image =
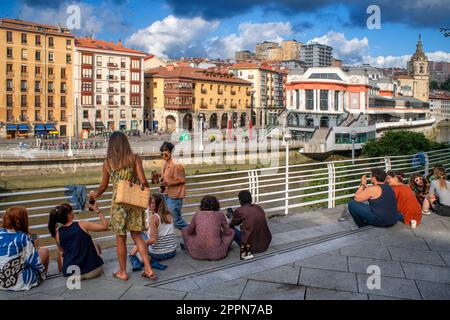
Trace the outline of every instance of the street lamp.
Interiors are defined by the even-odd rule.
[[[352,143],[352,164],[356,163],[354,162],[355,158],[355,142],[357,138],[357,134],[355,130],[351,131],[350,136]]]
[[[72,144],[72,130],[71,121],[72,113],[70,113],[68,114],[69,118],[69,142],[68,157],[73,157]]]
[[[204,149],[203,144],[203,118],[202,114],[199,114],[198,117],[199,122],[200,126],[200,144],[199,149],[202,153]]]

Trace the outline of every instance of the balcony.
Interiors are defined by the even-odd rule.
[[[108,105],[111,106],[117,106],[118,104],[118,102],[116,101],[108,101]]]
[[[208,105],[205,103],[201,103],[200,106],[200,108],[205,109],[207,109]]]
[[[67,90],[65,89],[61,89],[60,92],[62,94],[66,94],[67,92]]]
[[[124,81],[126,80],[126,77],[125,76],[121,76],[121,80]]]
[[[27,108],[28,106],[27,102],[25,101],[26,102],[21,102],[21,108]]]
[[[223,89],[221,89],[219,88],[217,92],[219,94],[223,94]]]
[[[49,74],[48,77],[49,80],[54,80],[55,79],[55,75],[53,74]]]
[[[41,93],[41,88],[35,88],[34,91],[36,93]]]
[[[126,103],[126,101],[125,100],[121,100],[120,105],[124,106]]]
[[[117,76],[109,75],[107,79],[107,80],[112,81],[118,81],[118,77]]]
[[[97,80],[101,80],[102,79],[102,75],[101,74],[97,74],[96,77]]]
[[[122,62],[121,64],[121,68],[126,68],[126,63]]]
[[[12,70],[10,71],[6,71],[6,76],[9,77],[13,77],[14,76],[14,72]]]
[[[55,92],[54,88],[48,88],[48,93],[55,93]]]
[[[54,108],[54,103],[49,103],[48,106],[48,108]]]
[[[24,115],[21,115],[19,118],[21,122],[24,122],[28,121],[28,116]]]
[[[246,94],[247,96],[251,96],[253,94],[251,92],[247,91]]]
[[[37,79],[41,79],[42,78],[42,74],[40,73],[35,73],[35,78]]]
[[[14,90],[13,87],[7,87],[6,90],[8,92],[12,92]]]
[[[35,109],[40,109],[41,107],[41,103],[35,103],[34,106]]]
[[[202,94],[206,94],[207,92],[208,91],[204,88],[201,88],[201,92]]]
[[[61,79],[66,79],[66,74],[61,74]]]
[[[237,104],[236,103],[232,103],[230,106],[230,108],[236,109],[237,108]]]
[[[127,92],[126,91],[125,88],[121,88],[120,92],[123,93]]]
[[[249,109],[251,108],[251,104],[246,104],[246,106],[245,107]]]
[[[66,108],[67,106],[67,104],[65,103],[61,103],[61,107],[60,105],[61,108]]]
[[[235,90],[231,90],[231,95],[236,95],[236,91]]]
[[[118,90],[115,88],[113,88],[109,87],[108,89],[107,87],[107,92],[110,93],[118,93]]]
[[[56,121],[56,118],[53,116],[49,116],[48,119],[48,121],[52,122]]]
[[[28,78],[29,74],[28,72],[21,72],[21,77],[24,78]]]
[[[27,93],[28,92],[28,88],[24,87],[26,88],[22,87],[21,88],[21,92],[23,93]]]
[[[117,63],[113,63],[109,62],[107,63],[107,67],[112,68],[118,68],[118,64]]]
[[[216,104],[216,108],[219,109],[223,109],[224,108],[224,104]]]

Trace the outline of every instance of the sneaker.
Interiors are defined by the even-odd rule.
[[[429,211],[423,211],[422,209],[422,215],[431,215],[431,212]]]
[[[185,245],[182,243],[180,243],[181,250],[184,251],[185,249]]]

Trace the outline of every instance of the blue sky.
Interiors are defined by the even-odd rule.
[[[232,58],[235,50],[249,49],[254,50],[255,43],[265,40],[297,39],[302,42],[313,40],[332,45],[335,49],[335,55],[350,64],[370,63],[379,66],[403,66],[415,49],[418,33],[422,34],[424,48],[431,60],[450,61],[450,38],[445,38],[439,29],[443,27],[450,28],[450,0],[423,1],[419,0],[400,1],[388,0],[344,0],[339,2],[328,0],[168,0],[77,0],[17,0],[13,4],[2,1],[0,5],[1,16],[46,23],[65,23],[68,16],[66,10],[68,5],[75,4],[81,8],[81,30],[73,30],[78,35],[90,34],[97,38],[115,41],[122,39],[128,46],[163,57],[206,56],[213,58]],[[366,11],[369,4],[376,4],[380,7],[381,29],[370,30],[365,26],[368,15]]]

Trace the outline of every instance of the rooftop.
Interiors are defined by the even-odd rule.
[[[0,27],[15,29],[19,30],[23,30],[41,33],[47,33],[69,37],[75,37],[71,33],[69,29],[61,26],[42,24],[31,22],[25,21],[18,19],[4,18],[0,18]]]
[[[129,53],[134,54],[141,55],[145,56],[146,54],[140,51],[124,47],[123,46],[121,40],[117,43],[96,39],[88,38],[76,38],[75,43],[76,47],[101,50],[121,52],[122,53]]]

